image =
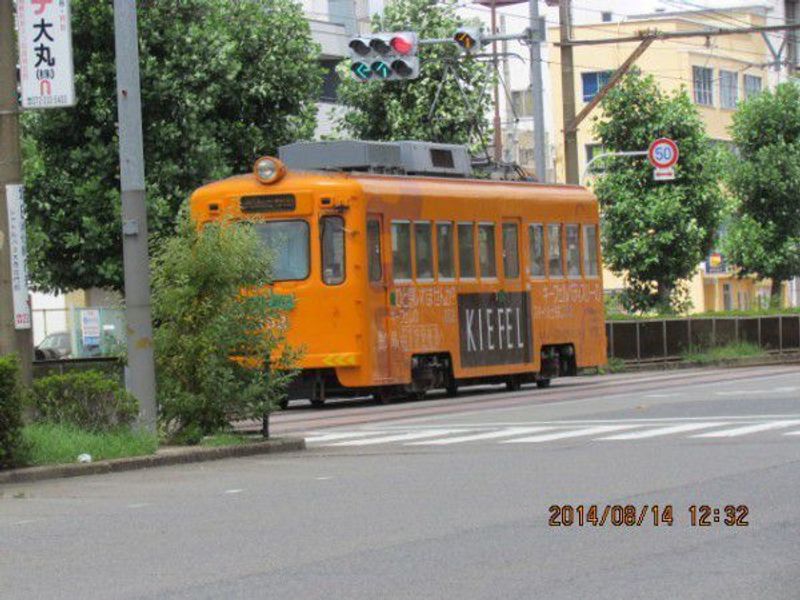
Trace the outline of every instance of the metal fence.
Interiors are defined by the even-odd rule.
[[[682,353],[713,348],[741,342],[754,344],[769,352],[776,353],[800,351],[800,315],[771,315],[754,317],[722,317],[620,321],[606,321],[606,331],[609,357],[630,361],[680,360]]]

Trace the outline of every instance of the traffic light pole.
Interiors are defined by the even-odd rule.
[[[139,400],[140,414],[140,426],[155,434],[156,428],[155,376],[151,318],[147,220],[142,132],[136,0],[114,0],[114,11],[121,191],[124,281],[127,331],[127,352],[126,387]]]
[[[546,141],[544,119],[544,102],[542,70],[541,44],[531,34],[529,44],[530,76],[530,82],[532,95],[534,147],[534,165],[537,178],[543,182],[547,182],[547,162]],[[538,0],[529,0],[530,31],[532,32],[539,19]]]
[[[33,348],[31,329],[16,329],[15,325],[10,254],[11,250],[10,245],[6,189],[7,184],[22,184],[22,172],[20,146],[19,105],[17,95],[17,79],[16,75],[17,57],[14,32],[15,28],[13,5],[12,0],[0,0],[0,66],[0,356],[16,352],[19,358],[23,382],[30,382],[31,377]]]
[[[560,48],[563,113],[563,124],[569,124],[574,121],[576,108],[573,57],[573,45],[562,44]],[[564,126],[564,157],[566,182],[572,184],[579,184],[577,129]],[[572,39],[571,10],[571,0],[561,0],[559,4],[560,30],[560,38],[562,42]]]

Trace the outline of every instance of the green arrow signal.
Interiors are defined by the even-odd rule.
[[[351,65],[351,70],[355,75],[355,76],[361,80],[365,80],[369,79],[371,75],[371,71],[369,65],[365,63],[361,62],[356,62]]]
[[[390,76],[391,72],[389,65],[382,61],[375,61],[371,67],[373,72],[377,74],[380,78],[385,79]]]

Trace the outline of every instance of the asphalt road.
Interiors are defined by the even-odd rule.
[[[800,598],[800,532],[797,503],[800,485],[800,368],[794,366],[587,378],[560,382],[549,390],[528,389],[513,394],[498,392],[384,407],[356,401],[315,412],[298,407],[275,419],[276,430],[305,433],[311,450],[291,455],[240,459],[0,488],[0,598],[291,598],[295,599],[672,598]],[[572,505],[573,525],[550,526],[551,505]],[[747,506],[746,526],[724,525],[726,505]],[[709,526],[692,526],[689,506],[709,505]],[[578,507],[598,506],[595,524],[578,525]],[[636,525],[621,525],[617,506],[634,506]],[[660,525],[653,525],[653,505],[660,506]],[[672,526],[663,521],[666,506],[672,507]],[[720,523],[714,522],[714,508],[721,509]]]

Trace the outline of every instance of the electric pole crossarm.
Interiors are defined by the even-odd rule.
[[[597,106],[611,89],[615,86],[634,63],[646,50],[653,42],[655,38],[647,38],[641,42],[638,46],[625,61],[612,75],[608,82],[598,91],[592,99],[575,117],[565,128],[570,131],[575,131],[588,114]]]

